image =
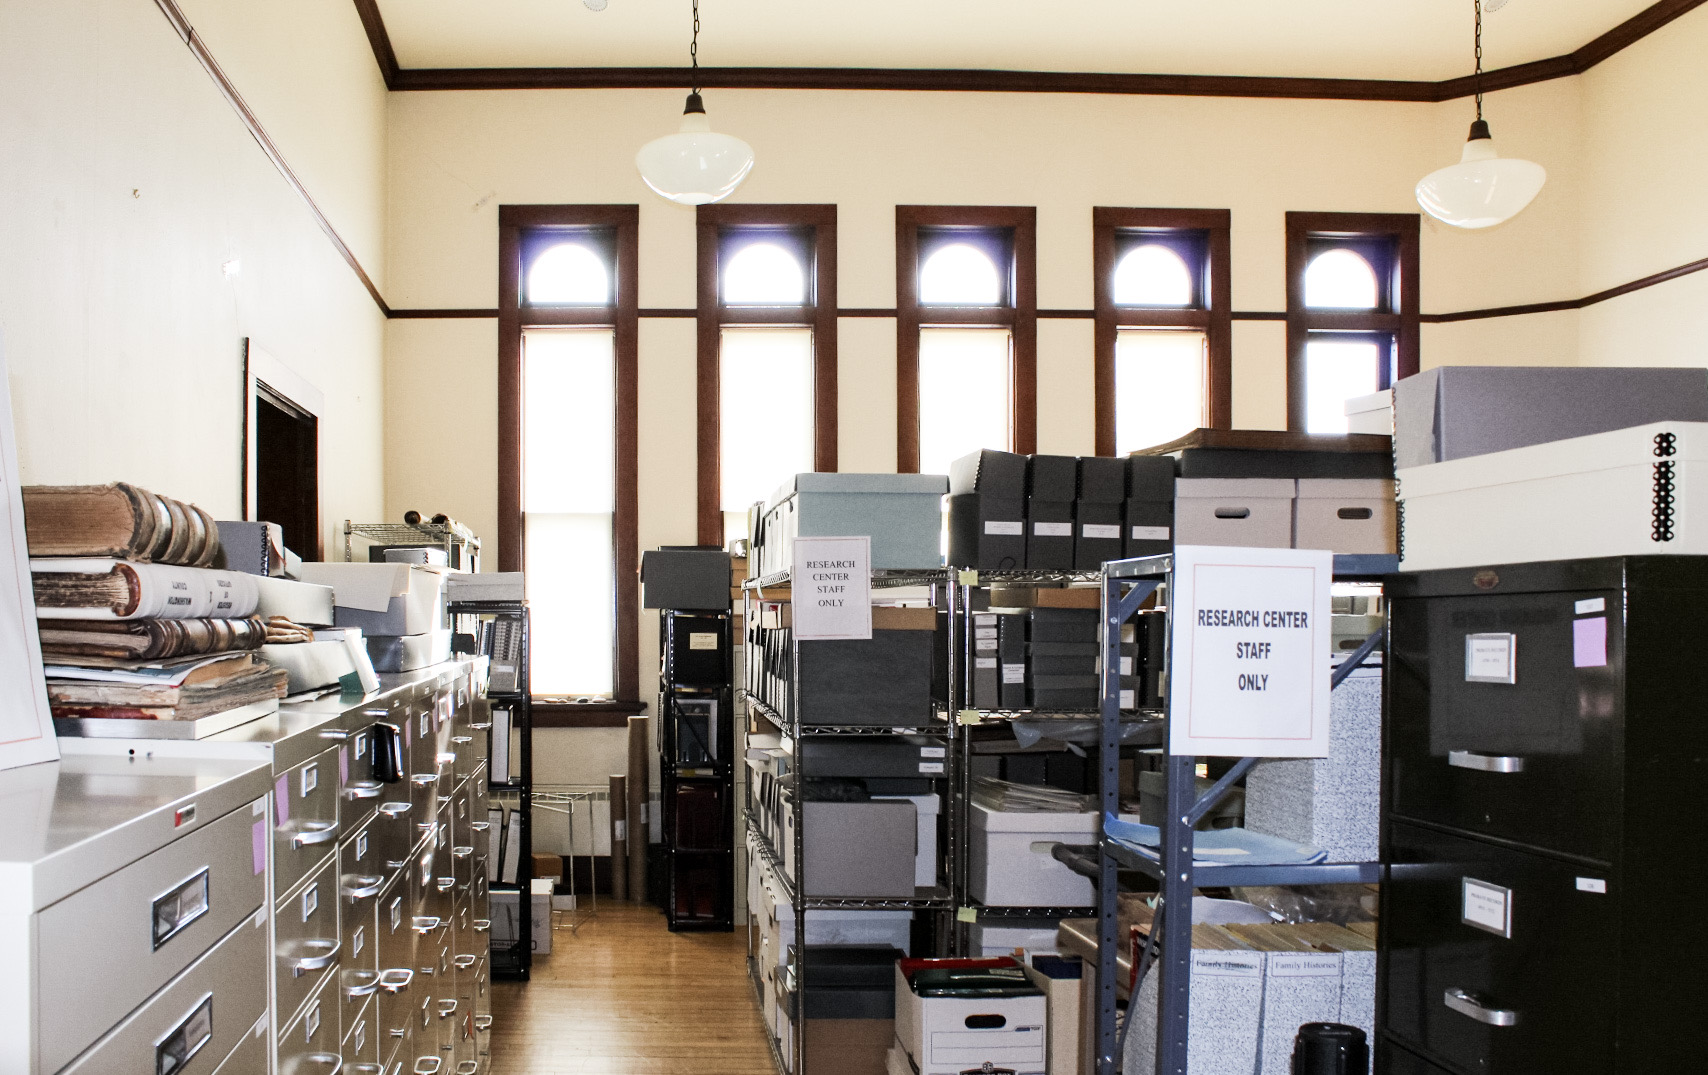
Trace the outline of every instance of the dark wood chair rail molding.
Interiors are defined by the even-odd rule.
[[[1392,101],[1434,103],[1469,96],[1477,91],[1473,76],[1460,76],[1442,81],[954,69],[830,68],[761,67],[700,69],[696,78],[689,69],[670,67],[516,68],[399,68],[375,0],[355,0],[388,89],[403,91],[523,89],[596,89],[687,88],[692,84],[715,89],[881,90],[1113,94]],[[1568,54],[1483,73],[1482,88],[1486,91],[1513,88],[1581,73],[1697,7],[1706,0],[1661,0]]]

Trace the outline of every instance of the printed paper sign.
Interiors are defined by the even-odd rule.
[[[794,542],[791,586],[793,597],[793,628],[796,641],[872,639],[870,584],[870,537],[797,537]]]
[[[1322,757],[1327,755],[1329,728],[1330,587],[1333,555],[1328,551],[1179,545],[1175,551],[1174,592],[1170,599],[1173,664],[1169,749],[1172,754],[1244,757]]]
[[[46,690],[29,565],[8,378],[3,347],[0,347],[0,770],[59,758]]]
[[[1512,907],[1510,889],[1474,879],[1466,877],[1462,879],[1462,923],[1510,939]]]

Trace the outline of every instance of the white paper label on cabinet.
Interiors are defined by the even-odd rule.
[[[1178,546],[1175,551],[1174,591],[1171,602],[1171,711],[1169,753],[1179,755],[1282,757],[1325,757],[1329,746],[1330,668],[1320,656],[1330,649],[1332,555],[1329,551],[1238,547]]]
[[[793,544],[793,630],[796,641],[825,640],[856,640],[872,638],[870,548],[870,536],[849,537],[798,537]]]
[[[1509,633],[1466,634],[1465,655],[1465,678],[1466,682],[1509,684],[1515,684],[1516,660],[1516,636]]]
[[[1121,535],[1119,524],[1082,524],[1082,536],[1087,539],[1104,539],[1119,540]]]
[[[1025,675],[1026,665],[1022,663],[1010,663],[1002,665],[1002,682],[1006,684],[1020,684],[1025,682]]]
[[[1136,693],[1134,689],[1121,689],[1119,692],[1119,708],[1127,710],[1136,708]]]
[[[689,632],[689,650],[716,650],[718,646],[718,634],[714,632]]]
[[[995,536],[1024,536],[1024,525],[1022,521],[1016,520],[1011,521],[987,520],[984,524],[984,534]]]
[[[1579,876],[1575,880],[1575,886],[1578,891],[1597,894],[1605,894],[1607,890],[1607,883],[1605,879]]]
[[[1073,533],[1072,522],[1034,522],[1033,527],[1034,536],[1047,537],[1072,537]]]
[[[1119,658],[1119,675],[1124,676],[1129,676],[1133,675],[1134,658],[1131,656],[1123,656]]]
[[[918,763],[918,771],[922,774],[927,775],[942,774],[945,770],[945,763],[940,761],[936,762],[927,762],[923,761]]]
[[[1166,541],[1170,539],[1170,528],[1165,526],[1134,525],[1130,529],[1130,540],[1143,540]]]
[[[943,747],[933,747],[928,746],[920,748],[920,757],[925,758],[945,758],[947,754],[947,748]]]
[[[1462,923],[1508,939],[1511,938],[1512,895],[1509,889],[1466,877],[1462,881]]]
[[[975,667],[978,669],[996,669],[998,662],[996,657],[975,657]]]
[[[1575,614],[1581,615],[1604,612],[1606,607],[1605,598],[1596,597],[1576,601],[1574,607]]]
[[[1192,955],[1192,972],[1194,977],[1201,975],[1223,977],[1257,978],[1262,976],[1262,954],[1255,952],[1247,952],[1216,950],[1193,950]]]
[[[300,779],[301,795],[305,797],[318,788],[318,764],[309,764],[302,770]]]

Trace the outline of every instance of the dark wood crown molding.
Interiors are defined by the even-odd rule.
[[[401,91],[523,89],[688,89],[692,83],[711,89],[866,90],[1061,93],[1355,100],[1435,103],[1470,96],[1477,91],[1477,78],[1469,75],[1438,81],[1410,80],[951,69],[758,67],[689,69],[676,67],[486,68],[399,68],[375,0],[355,0],[388,88]],[[1708,0],[1661,0],[1568,54],[1483,73],[1480,84],[1485,91],[1513,88],[1582,73]]]

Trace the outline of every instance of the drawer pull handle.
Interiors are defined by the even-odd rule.
[[[477,960],[476,955],[465,953],[455,957],[455,963],[458,969],[465,970],[473,966]]]
[[[475,1016],[475,1027],[477,1031],[485,1032],[490,1030],[493,1022],[493,1016],[489,1014]]]
[[[449,877],[435,878],[435,883],[438,891],[443,892],[450,891],[455,882],[454,878]]]
[[[331,1066],[327,1075],[339,1075],[343,1068],[343,1060],[340,1055],[325,1053],[312,1053],[303,1058],[312,1063]]]
[[[1525,761],[1523,757],[1479,754],[1471,751],[1456,750],[1449,753],[1448,762],[1450,766],[1491,773],[1521,773],[1524,769]]]
[[[412,969],[404,968],[391,968],[379,972],[377,986],[389,994],[396,995],[407,991],[413,979],[415,973]]]
[[[347,877],[343,890],[344,896],[353,902],[358,901],[376,896],[384,886],[384,875],[356,875]]]
[[[479,1069],[479,1061],[471,1060],[460,1062],[456,1070],[456,1075],[476,1075]]]
[[[490,720],[485,722],[472,723],[468,726],[473,730],[482,731],[490,730],[493,724]]]
[[[433,932],[441,926],[442,919],[435,916],[415,916],[412,920],[412,928],[420,935],[424,936]]]
[[[472,923],[473,929],[477,932],[486,932],[490,930],[491,924],[490,919],[475,919]]]
[[[437,783],[440,774],[436,771],[432,773],[424,773],[412,774],[410,778],[411,783],[419,787],[427,787]]]
[[[438,1075],[442,1067],[442,1060],[438,1057],[421,1057],[417,1059],[412,1070],[414,1075]]]
[[[457,759],[457,755],[453,752],[441,752],[436,755],[436,763],[441,766],[454,764]]]
[[[453,846],[451,852],[453,859],[464,859],[470,857],[473,853],[475,849],[471,846]]]
[[[323,970],[333,964],[338,958],[341,946],[340,941],[312,940],[304,943],[307,947],[324,949],[321,955],[298,957],[290,961],[293,977],[299,977],[304,974]]]
[[[1498,1027],[1509,1027],[1515,1025],[1518,1020],[1518,1013],[1514,1010],[1491,1008],[1483,1005],[1471,994],[1459,988],[1448,988],[1444,995],[1444,1004],[1450,1009],[1486,1025]]]
[[[358,781],[346,786],[346,797],[352,801],[378,798],[383,792],[383,785],[377,781]]]
[[[469,744],[473,742],[473,737],[469,736],[452,736],[452,742],[459,745]]]
[[[471,828],[476,832],[487,832],[490,828],[490,822],[481,821],[471,823]]]
[[[385,1069],[380,1065],[366,1063],[354,1065],[350,1070],[352,1075],[384,1075]]]
[[[345,742],[351,738],[351,734],[349,731],[340,729],[323,729],[318,733],[320,738],[330,740],[336,742]]]
[[[459,1002],[458,998],[441,998],[438,1002],[439,1006],[438,1013],[438,1017],[442,1019],[447,1018],[455,1014],[457,1010]]]
[[[305,847],[327,843],[336,840],[338,835],[338,826],[336,822],[311,823],[305,830],[292,835],[290,843],[293,850],[299,850]]]
[[[346,998],[354,999],[374,994],[380,988],[380,976],[377,972],[369,970],[352,970],[346,972],[346,979],[343,989]]]
[[[391,819],[401,818],[411,810],[412,804],[408,802],[390,802],[381,804],[378,808],[378,812]]]

